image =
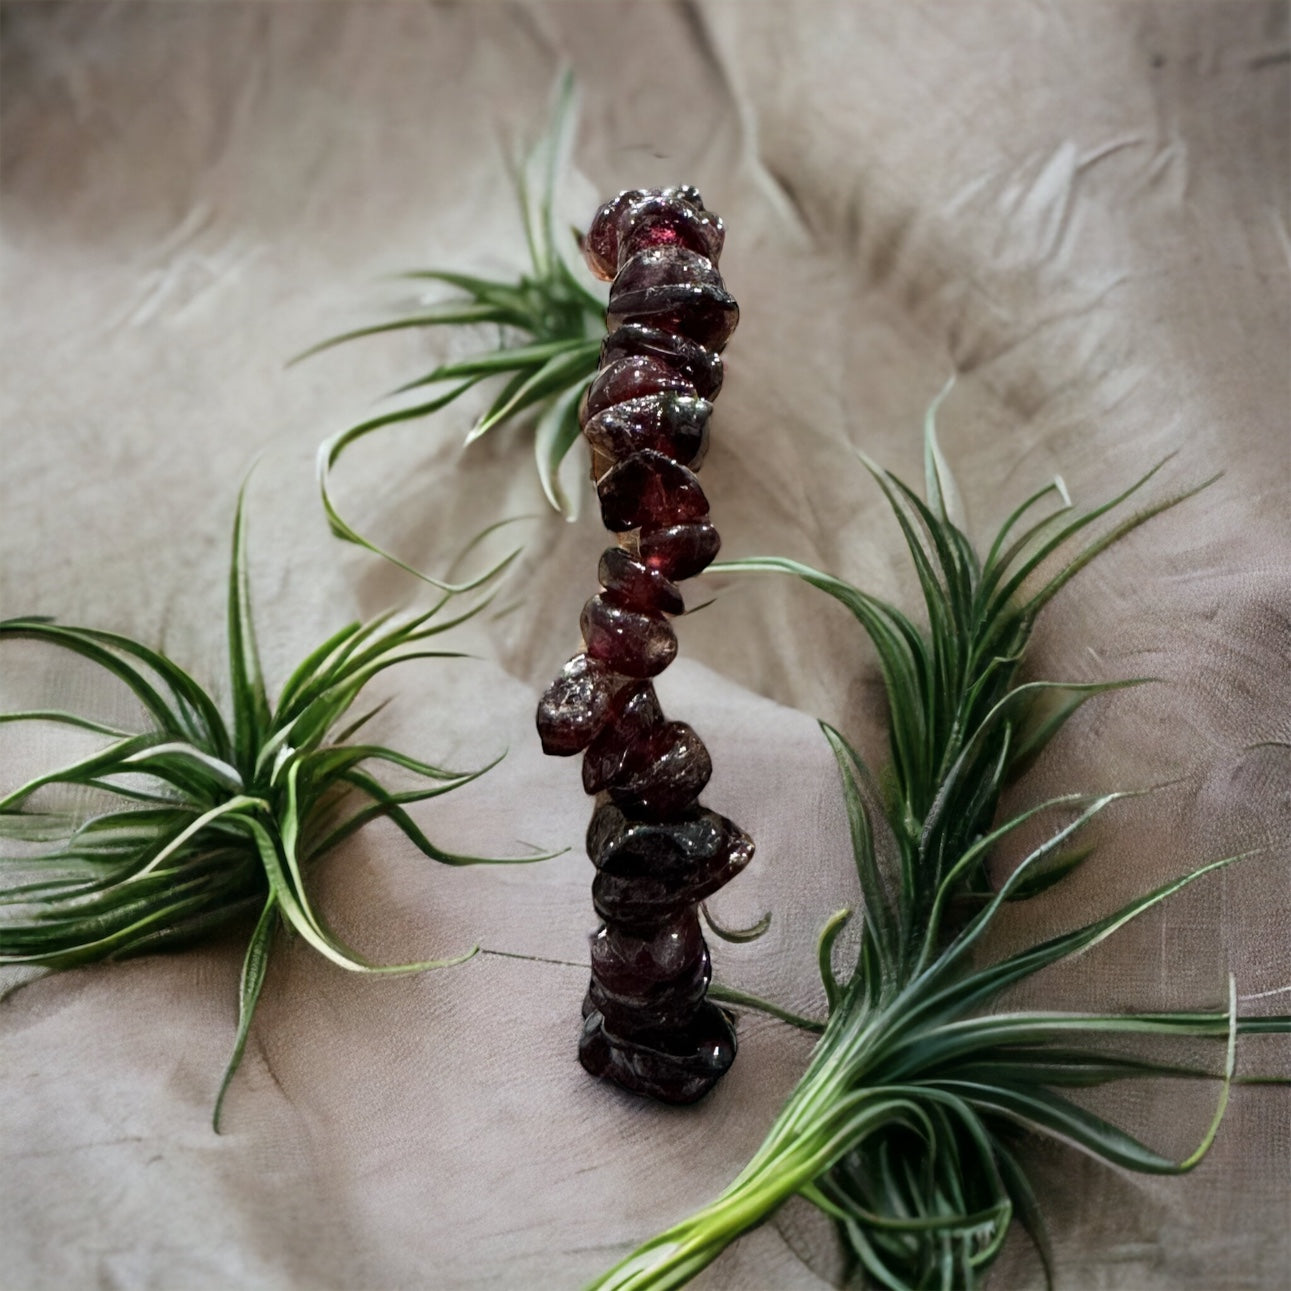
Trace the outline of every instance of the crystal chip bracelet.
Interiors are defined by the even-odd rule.
[[[724,239],[723,225],[692,187],[624,192],[598,210],[584,243],[586,258],[596,275],[612,282],[600,367],[580,410],[604,522],[619,540],[601,556],[598,575],[602,588],[582,609],[583,650],[567,663],[540,700],[536,721],[545,752],[563,757],[583,752],[583,788],[597,799],[586,842],[594,867],[593,902],[603,924],[591,937],[591,979],[578,1055],[587,1071],[636,1092],[674,1103],[694,1102],[712,1087],[733,1062],[737,1043],[728,1015],[705,997],[712,969],[699,918],[699,903],[747,866],[754,846],[743,830],[697,801],[712,772],[708,751],[690,725],[665,719],[651,682],[675,657],[678,642],[668,618],[685,610],[677,583],[702,571],[716,555],[720,544],[696,473],[707,450],[709,414],[722,382],[721,352],[739,317],[716,267]]]

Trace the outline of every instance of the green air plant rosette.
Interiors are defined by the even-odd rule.
[[[999,796],[1086,699],[1129,682],[1071,685],[1017,680],[1038,613],[1073,576],[1117,539],[1198,490],[1151,504],[1071,552],[1078,537],[1144,487],[1155,470],[1106,504],[1076,514],[1060,481],[1038,491],[1008,518],[983,561],[947,512],[954,485],[936,445],[932,405],[926,429],[927,500],[867,461],[900,525],[922,588],[929,628],[921,631],[900,609],[816,569],[780,558],[745,559],[714,568],[791,573],[839,600],[856,617],[877,651],[890,709],[889,763],[880,789],[842,734],[822,726],[840,769],[864,906],[856,968],[842,979],[835,977],[833,947],[850,911],[839,911],[819,935],[818,957],[829,1013],[808,1066],[752,1161],[714,1202],[641,1246],[591,1287],[641,1291],[681,1286],[792,1195],[802,1195],[835,1220],[846,1250],[867,1283],[897,1291],[931,1288],[960,1291],[978,1286],[1017,1217],[1052,1272],[1042,1215],[1016,1143],[1020,1130],[1056,1139],[1127,1170],[1159,1174],[1185,1173],[1198,1163],[1214,1139],[1227,1102],[1240,1034],[1291,1030],[1289,1018],[1241,1019],[1230,979],[1227,1010],[1128,1014],[986,1011],[1010,985],[1093,946],[1182,888],[1238,858],[1219,859],[1146,894],[1114,914],[991,963],[981,961],[981,943],[1005,903],[1034,896],[1065,878],[1090,852],[1077,841],[1082,827],[1127,793],[1065,794],[998,821]],[[1190,1156],[1172,1161],[1061,1092],[1140,1077],[1218,1079],[1222,1086],[1211,1123]],[[1209,1038],[1225,1051],[1219,1072],[1168,1064],[1109,1049],[1108,1040],[1147,1036]],[[1030,822],[1056,822],[996,891],[985,865],[995,845]],[[1040,566],[1056,555],[1064,564],[1033,588]],[[763,1003],[732,989],[713,996],[756,1006]]]
[[[188,944],[240,917],[258,914],[242,967],[236,1040],[216,1099],[213,1122],[217,1131],[223,1099],[241,1058],[276,935],[290,929],[335,965],[361,973],[408,973],[460,963],[478,948],[447,958],[390,966],[374,965],[336,939],[314,907],[304,881],[309,865],[371,821],[386,817],[425,855],[444,864],[514,863],[506,859],[458,855],[433,845],[406,808],[466,785],[497,763],[467,773],[448,770],[355,737],[384,704],[351,716],[360,693],[375,676],[406,660],[461,657],[458,652],[426,648],[426,642],[480,612],[486,600],[451,618],[439,617],[452,598],[446,592],[429,611],[401,619],[389,614],[341,629],[303,659],[271,705],[260,666],[249,597],[242,498],[238,498],[228,592],[228,635],[232,721],[192,677],[167,657],[116,633],[64,626],[43,618],[0,620],[0,641],[26,638],[73,651],[124,683],[147,711],[147,729],[135,734],[59,709],[0,714],[0,722],[45,720],[107,736],[112,742],[93,754],[30,780],[0,800],[0,840],[43,845],[39,852],[0,856],[0,963],[65,968]],[[112,806],[88,817],[32,801],[37,793],[58,788],[106,796]],[[414,777],[418,788],[388,789],[372,768],[383,764]],[[499,565],[465,587],[478,586],[501,570]],[[545,854],[514,858],[515,863],[546,859]]]
[[[356,339],[408,329],[465,328],[493,333],[493,340],[475,353],[437,366],[391,392],[391,396],[411,396],[411,401],[362,421],[325,441],[318,452],[318,479],[323,506],[335,535],[385,557],[419,578],[424,575],[361,535],[340,513],[333,495],[332,474],[342,456],[359,441],[389,426],[426,418],[451,406],[479,384],[492,381],[499,386],[489,406],[465,436],[468,445],[500,425],[521,419],[533,424],[535,462],[542,489],[553,508],[573,519],[578,499],[566,496],[558,477],[561,462],[579,437],[578,403],[596,371],[604,324],[605,301],[587,288],[561,252],[554,225],[553,204],[557,179],[563,169],[576,112],[572,78],[566,74],[560,81],[548,131],[526,160],[515,167],[513,175],[531,266],[512,281],[437,269],[416,270],[402,276],[453,288],[456,295],[406,315],[344,333],[307,350],[297,360]]]

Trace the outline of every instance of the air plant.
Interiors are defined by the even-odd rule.
[[[529,271],[513,279],[497,279],[438,269],[415,270],[401,276],[451,287],[458,294],[410,313],[341,334],[307,350],[299,359],[356,339],[402,330],[450,327],[478,328],[493,332],[493,340],[475,353],[439,365],[392,391],[392,396],[418,395],[413,401],[361,421],[324,442],[318,452],[318,476],[322,502],[335,535],[382,555],[420,577],[420,573],[358,533],[340,514],[333,496],[332,474],[341,457],[357,442],[386,427],[428,417],[449,407],[481,383],[500,383],[490,404],[464,438],[468,445],[500,425],[523,419],[534,425],[534,452],[539,479],[547,499],[559,512],[572,517],[576,500],[567,497],[558,478],[559,466],[579,435],[578,402],[595,374],[602,336],[605,304],[579,279],[563,255],[553,219],[554,194],[575,116],[573,80],[568,74],[559,83],[549,131],[513,173],[530,261]],[[534,196],[535,177],[541,189]]]
[[[373,820],[387,818],[426,856],[454,867],[498,860],[448,852],[433,844],[406,809],[477,779],[497,763],[469,772],[451,771],[355,736],[384,704],[352,717],[351,711],[367,684],[387,669],[411,659],[461,657],[457,652],[426,648],[426,642],[476,614],[487,601],[446,619],[447,592],[428,611],[402,618],[389,614],[340,629],[304,658],[271,704],[260,665],[249,594],[243,506],[239,497],[234,526],[227,612],[231,721],[203,687],[168,657],[121,635],[29,617],[0,621],[0,642],[29,639],[79,654],[125,685],[143,706],[145,729],[129,731],[65,710],[0,713],[0,722],[48,721],[110,738],[106,747],[28,781],[0,799],[0,839],[44,846],[0,856],[0,962],[61,969],[189,944],[244,916],[256,918],[242,966],[236,1039],[215,1102],[213,1124],[218,1132],[222,1102],[243,1053],[275,938],[292,931],[327,959],[349,971],[381,974],[414,972],[459,963],[475,953],[474,948],[447,958],[389,966],[374,965],[334,937],[309,896],[304,877],[314,862]],[[89,815],[45,801],[59,788],[109,804]],[[409,774],[421,783],[412,789],[388,788],[373,770],[383,764]]]
[[[1020,1130],[1062,1141],[1114,1166],[1154,1174],[1184,1173],[1199,1162],[1216,1135],[1234,1076],[1236,1040],[1244,1032],[1287,1031],[1291,1018],[1240,1019],[1230,979],[1227,1010],[1114,1014],[989,1010],[1014,983],[1096,945],[1167,897],[1237,858],[1218,859],[1151,891],[1108,917],[993,961],[981,950],[1003,906],[1062,881],[1091,851],[1077,842],[1082,828],[1129,792],[1067,793],[998,820],[1000,795],[1085,700],[1131,682],[1068,684],[1017,680],[1038,613],[1080,570],[1119,538],[1197,490],[1156,502],[1090,539],[1087,529],[1139,492],[1156,470],[1104,505],[1076,514],[1060,480],[1032,495],[1006,521],[983,560],[948,514],[953,483],[936,446],[933,405],[926,428],[926,501],[889,473],[867,463],[897,518],[920,582],[929,625],[923,631],[900,609],[828,574],[790,560],[763,558],[730,562],[724,570],[789,572],[837,599],[856,617],[877,651],[890,711],[889,762],[879,786],[841,732],[821,724],[840,770],[863,900],[857,961],[849,974],[835,976],[834,945],[850,912],[839,911],[820,934],[817,954],[829,1012],[808,1066],[751,1162],[714,1202],[651,1239],[591,1286],[639,1291],[680,1286],[796,1193],[836,1220],[845,1248],[868,1281],[892,1290],[977,1287],[1017,1217],[1052,1273],[1043,1220],[1016,1141]],[[1173,1161],[1076,1102],[1063,1092],[1125,1079],[1203,1077],[1212,1073],[1109,1049],[1117,1037],[1203,1037],[1225,1048],[1218,1106],[1195,1151]],[[995,889],[986,865],[998,843],[1047,821],[1045,836]],[[1054,556],[1063,562],[1056,572],[1040,573]]]

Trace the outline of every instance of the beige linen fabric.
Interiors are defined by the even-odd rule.
[[[1205,494],[1135,535],[1079,578],[1041,622],[1033,667],[1037,677],[1162,679],[1082,712],[1018,794],[1179,782],[1108,817],[1089,866],[1053,898],[1014,913],[997,948],[1076,924],[1211,856],[1264,849],[1025,991],[1051,1007],[1217,1006],[1230,970],[1247,996],[1291,983],[1288,761],[1291,632],[1288,514],[1288,25],[1281,3],[706,4],[6,4],[3,14],[3,421],[0,425],[0,615],[39,613],[136,634],[215,685],[223,671],[221,586],[235,489],[257,452],[250,516],[258,617],[272,681],[344,620],[420,596],[413,580],[329,539],[311,481],[314,448],[443,351],[411,334],[353,346],[286,371],[283,360],[323,336],[378,316],[402,292],[379,275],[423,264],[508,272],[524,257],[499,143],[532,134],[562,62],[578,75],[584,115],[561,217],[578,223],[619,187],[693,181],[730,228],[723,270],[743,309],[703,477],[729,555],[794,555],[915,608],[899,537],[854,448],[918,481],[922,411],[952,371],[942,433],[979,540],[1022,498],[1059,471],[1079,505],[1101,500],[1170,452],[1160,492],[1225,472]],[[481,945],[510,953],[412,979],[356,980],[296,944],[280,944],[220,1138],[207,1119],[233,1031],[242,929],[200,950],[47,977],[0,1000],[0,1285],[23,1288],[574,1288],[721,1188],[754,1149],[809,1053],[809,1038],[755,1014],[742,1016],[740,1061],[704,1105],[662,1110],[589,1082],[574,1061],[582,967],[592,922],[577,765],[541,757],[530,729],[535,696],[573,648],[603,535],[587,505],[577,524],[542,517],[503,599],[514,609],[462,634],[477,661],[415,664],[387,678],[386,741],[459,766],[511,749],[497,771],[421,814],[431,837],[458,850],[573,849],[542,866],[454,872],[424,861],[393,831],[372,828],[319,867],[317,894],[340,932],[373,958],[408,959]],[[812,719],[826,716],[881,760],[883,714],[873,657],[843,610],[790,580],[706,577],[718,603],[680,626],[683,658],[661,681],[664,707],[698,727],[715,757],[710,801],[755,834],[757,860],[714,904],[731,924],[774,913],[763,941],[714,949],[720,978],[809,1012],[822,1009],[811,939],[829,912],[856,899],[833,767]],[[1277,1288],[1291,1265],[1291,1100],[1282,1087],[1237,1087],[1215,1150],[1191,1177],[1159,1181],[1115,1174],[1049,1145],[1034,1150],[1064,1291]],[[369,441],[338,486],[350,515],[409,559],[435,569],[487,518],[542,512],[525,434],[507,431],[460,451],[470,409]],[[805,1291],[834,1284],[842,1268],[827,1225],[793,1204],[695,1281],[711,1291]],[[0,704],[74,704],[105,717],[129,712],[118,691],[72,661],[8,645],[0,662]],[[1095,1100],[1165,1150],[1186,1154],[1208,1122],[1214,1089],[1151,1087]],[[45,729],[0,727],[0,790],[20,783],[69,747]],[[993,1274],[992,1287],[1040,1287],[1039,1266],[1019,1239]],[[1250,1044],[1247,1070],[1288,1071],[1285,1044]]]

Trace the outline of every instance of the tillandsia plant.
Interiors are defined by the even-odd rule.
[[[674,660],[678,641],[668,618],[686,609],[676,583],[701,571],[717,554],[719,543],[696,472],[706,452],[711,401],[722,386],[722,350],[738,322],[738,309],[717,271],[725,230],[694,188],[686,186],[659,190],[628,190],[598,209],[586,239],[587,260],[600,278],[613,279],[601,367],[579,411],[605,525],[618,539],[599,561],[600,593],[588,600],[581,617],[583,646],[540,699],[536,722],[545,752],[565,756],[583,752],[583,788],[598,797],[586,844],[597,871],[592,899],[603,924],[591,937],[591,978],[578,1054],[585,1069],[630,1090],[675,1103],[694,1102],[713,1087],[734,1060],[737,1040],[729,1017],[707,997],[712,965],[700,926],[700,903],[749,864],[754,845],[743,829],[698,802],[713,770],[707,748],[689,724],[665,719],[651,681]]]
[[[922,632],[902,610],[825,573],[785,559],[749,559],[721,566],[728,571],[777,571],[797,575],[845,605],[876,648],[890,708],[889,765],[878,789],[857,752],[837,730],[823,726],[841,773],[863,901],[858,956],[851,974],[836,978],[833,953],[847,910],[826,923],[817,952],[829,1013],[807,1068],[750,1164],[714,1202],[641,1246],[592,1287],[641,1290],[681,1286],[792,1195],[802,1195],[835,1220],[846,1248],[870,1283],[891,1289],[976,1288],[1018,1218],[1052,1273],[1043,1220],[1017,1144],[1020,1130],[1049,1137],[1128,1170],[1169,1175],[1195,1167],[1215,1137],[1234,1075],[1236,1040],[1243,1032],[1286,1031],[1288,1018],[1239,1019],[1231,979],[1227,1010],[1128,1014],[986,1011],[1010,985],[1091,947],[1183,887],[1235,860],[1218,859],[1135,900],[1114,914],[992,962],[979,952],[1003,905],[1058,883],[1089,853],[1077,843],[1080,829],[1127,793],[1065,794],[998,820],[1001,792],[1085,700],[1127,682],[1073,685],[1017,680],[1037,616],[1067,582],[1118,538],[1190,494],[1155,502],[1072,551],[1091,525],[1138,493],[1155,471],[1104,505],[1077,515],[1059,481],[1038,492],[1013,512],[982,559],[949,515],[950,478],[937,448],[930,412],[926,439],[927,499],[868,462],[899,522],[922,588],[929,626]],[[1221,1081],[1218,1106],[1194,1153],[1173,1161],[1066,1096],[1065,1091],[1135,1077],[1205,1077]],[[1208,1037],[1225,1048],[1222,1073],[1172,1065],[1108,1047],[1119,1037]],[[997,843],[1048,820],[1055,822],[996,890],[985,866]]]
[[[257,916],[242,966],[236,1039],[215,1103],[213,1123],[217,1131],[224,1097],[241,1058],[276,936],[292,931],[334,964],[361,973],[404,973],[456,964],[476,953],[473,948],[448,958],[390,966],[374,965],[333,936],[308,894],[304,876],[314,862],[374,819],[387,818],[426,856],[452,866],[503,861],[448,852],[431,842],[406,808],[469,783],[497,763],[467,773],[448,770],[355,736],[384,704],[356,716],[350,711],[369,682],[394,665],[414,659],[461,657],[457,652],[427,648],[425,643],[480,611],[484,601],[451,618],[443,617],[447,593],[429,611],[400,619],[390,614],[340,629],[302,660],[271,705],[261,669],[250,604],[242,498],[235,516],[227,615],[232,720],[188,673],[164,655],[121,635],[29,617],[0,621],[0,643],[24,638],[75,652],[123,683],[144,708],[147,728],[134,733],[62,709],[3,713],[0,722],[49,721],[111,738],[104,748],[30,780],[0,799],[0,839],[41,846],[0,857],[0,962],[61,969],[189,944],[243,916]],[[60,788],[108,803],[89,815],[45,801]],[[410,774],[419,784],[411,789],[389,788],[373,771],[382,764]]]
[[[466,436],[467,445],[504,423],[523,418],[534,424],[534,452],[539,479],[551,506],[571,517],[577,500],[566,496],[559,479],[560,464],[579,436],[578,405],[597,368],[605,304],[578,277],[564,257],[554,224],[553,197],[575,118],[573,80],[566,74],[559,84],[549,130],[527,159],[515,167],[514,177],[531,267],[513,279],[495,279],[442,269],[415,270],[405,277],[451,287],[457,295],[406,314],[334,337],[307,351],[300,358],[351,340],[407,329],[463,328],[490,331],[494,339],[474,354],[440,364],[391,393],[413,399],[344,430],[321,445],[318,456],[319,492],[334,533],[422,575],[359,534],[340,514],[333,495],[331,474],[342,456],[357,442],[386,427],[431,416],[449,407],[483,382],[501,383],[493,399]]]

